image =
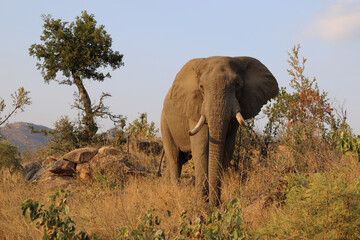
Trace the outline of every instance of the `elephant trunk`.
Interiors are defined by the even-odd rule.
[[[224,151],[229,122],[231,118],[231,112],[227,111],[228,108],[221,105],[214,107],[211,112],[208,116],[207,120],[209,128],[209,161],[208,170],[209,192],[209,201],[211,205],[215,206],[219,204],[220,200],[220,194],[221,180],[223,172],[223,161]]]

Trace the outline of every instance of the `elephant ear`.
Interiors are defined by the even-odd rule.
[[[257,115],[260,111],[263,105],[267,103],[270,99],[275,97],[279,91],[278,84],[275,78],[265,65],[264,65],[258,60],[254,58],[248,57],[236,57],[241,62],[240,73],[244,81],[244,86],[242,90],[241,96],[239,100],[242,114],[245,120],[253,117]]]
[[[204,58],[200,58],[196,59],[193,59],[186,63],[178,73],[176,76],[172,86],[169,91],[170,100],[173,106],[178,110],[180,114],[186,116],[186,118],[193,119],[194,121],[198,121],[201,115],[201,107],[203,100],[202,94],[199,89],[200,73],[201,69],[200,65],[203,65]]]

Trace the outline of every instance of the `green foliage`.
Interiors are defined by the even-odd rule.
[[[56,191],[54,195],[49,196],[48,200],[51,204],[48,209],[44,209],[44,205],[38,202],[31,199],[28,199],[23,202],[21,206],[22,212],[24,217],[28,219],[31,223],[35,223],[35,224],[38,229],[43,228],[43,239],[49,239],[58,240],[62,239],[83,240],[97,239],[95,235],[90,236],[86,233],[82,231],[78,233],[75,232],[75,224],[73,220],[68,216],[69,212],[69,207],[67,204],[68,197],[70,196],[70,191],[66,191],[63,189]],[[67,216],[63,220],[62,216]],[[57,197],[59,199],[57,202]]]
[[[153,211],[154,213],[155,209],[147,211],[135,230],[131,231],[128,228],[124,227],[121,229],[121,233],[119,235],[117,239],[124,239],[145,240],[156,240],[165,239],[165,235],[163,231],[159,228],[161,221],[158,216],[153,217]]]
[[[29,91],[25,91],[24,87],[20,87],[14,94],[11,94],[11,97],[13,101],[13,105],[12,103],[13,108],[10,113],[4,116],[6,117],[1,117],[1,114],[4,110],[6,106],[5,102],[4,100],[0,98],[0,126],[4,124],[12,115],[15,115],[18,110],[24,111],[24,109],[26,105],[30,105],[31,103],[29,95]]]
[[[336,141],[336,148],[338,149],[345,155],[352,153],[352,155],[360,160],[360,137],[359,135],[355,136],[351,135],[351,134],[344,131],[340,131],[335,132],[331,135],[332,139]]]
[[[176,239],[230,239],[245,239],[244,231],[240,215],[240,210],[238,206],[238,200],[234,199],[227,203],[224,211],[222,211],[215,209],[210,213],[210,217],[206,223],[201,222],[200,217],[193,223],[184,211],[181,215],[182,219],[179,235]],[[165,239],[166,237],[160,227],[161,221],[158,217],[153,215],[155,209],[147,211],[135,230],[130,231],[128,228],[124,227],[121,229],[121,233],[119,234],[118,239],[133,239],[137,240],[142,239]],[[171,215],[170,211],[167,211],[169,218]]]
[[[11,144],[5,140],[0,140],[0,169],[3,168],[7,168],[11,174],[15,173],[14,172],[22,169],[20,154],[17,147]]]
[[[155,124],[154,122],[148,123],[147,117],[147,113],[141,113],[138,119],[134,120],[133,123],[129,123],[129,125],[126,130],[131,137],[136,139],[147,140],[152,140],[156,138],[156,134],[158,133],[158,129],[156,129]]]
[[[98,26],[93,14],[89,14],[84,10],[81,16],[76,18],[76,22],[65,22],[60,19],[54,19],[49,15],[42,15],[44,23],[43,27],[44,29],[40,39],[43,43],[41,44],[32,44],[29,50],[30,56],[36,57],[38,61],[37,66],[47,83],[52,80],[55,80],[61,84],[65,84],[70,85],[74,84],[73,76],[82,79],[91,79],[99,81],[103,81],[107,77],[111,77],[110,73],[104,73],[102,69],[108,66],[116,69],[124,65],[122,61],[123,56],[117,51],[112,51],[112,38],[105,30],[103,25]],[[64,79],[56,79],[59,71]]]
[[[345,170],[334,170],[324,173],[315,173],[308,175],[295,175],[288,177],[288,189],[286,192],[286,197],[285,204],[282,210],[278,211],[272,215],[270,221],[265,228],[259,231],[261,236],[273,239],[360,239],[360,176],[353,179],[350,178],[348,169]]]
[[[237,199],[233,199],[226,204],[225,210],[221,214],[221,211],[215,208],[211,213],[209,220],[204,224],[198,218],[194,223],[187,217],[185,213],[182,214],[183,221],[181,225],[180,233],[183,238],[178,239],[193,239],[197,238],[204,239],[245,239],[244,230],[242,226],[242,221],[240,215],[240,210]]]
[[[103,103],[104,98],[109,97],[110,93],[102,93],[98,105],[93,105],[83,83],[83,79],[91,79],[97,81],[103,81],[106,77],[111,78],[110,72],[104,73],[104,68],[109,66],[114,70],[124,65],[122,61],[123,55],[116,51],[112,51],[112,38],[105,30],[103,25],[97,26],[97,23],[93,15],[83,11],[81,17],[77,17],[75,22],[64,22],[60,19],[54,19],[49,15],[43,16],[44,28],[42,35],[39,37],[43,44],[32,44],[29,50],[30,56],[36,57],[38,61],[37,66],[41,72],[46,83],[48,83],[52,80],[56,81],[60,84],[72,85],[75,84],[78,90],[78,94],[75,94],[75,102],[73,106],[80,111],[82,127],[80,136],[82,141],[91,141],[98,129],[95,119],[97,117],[110,118],[111,120],[121,118],[121,115],[113,115]]]

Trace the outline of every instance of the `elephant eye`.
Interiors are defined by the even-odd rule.
[[[201,83],[199,87],[201,88],[199,89],[203,89],[203,85]]]

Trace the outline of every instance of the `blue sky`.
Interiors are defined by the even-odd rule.
[[[337,105],[343,105],[347,110],[349,123],[356,133],[360,134],[360,84],[358,70],[360,66],[360,0],[312,0],[294,1],[278,0],[246,1],[234,0],[214,1],[210,0],[152,1],[121,1],[68,0],[56,1],[0,0],[0,28],[2,32],[0,39],[0,96],[10,104],[10,96],[18,87],[23,86],[29,91],[32,99],[32,105],[26,107],[25,112],[19,113],[9,122],[21,121],[34,123],[52,127],[54,122],[64,115],[68,115],[74,120],[77,116],[77,112],[71,108],[75,86],[58,85],[55,81],[45,85],[40,72],[36,68],[36,59],[28,56],[28,49],[32,43],[40,43],[43,22],[41,18],[41,14],[51,14],[53,18],[60,18],[65,21],[72,21],[85,10],[94,15],[99,24],[105,25],[105,29],[113,37],[113,48],[124,55],[125,66],[113,72],[112,77],[101,83],[84,81],[92,99],[98,99],[102,91],[113,95],[106,102],[114,113],[126,115],[131,122],[142,112],[147,112],[150,120],[159,125],[163,100],[177,72],[189,59],[216,55],[231,56],[251,56],[257,58],[267,66],[277,79],[281,86],[288,86],[290,78],[287,73],[288,63],[288,53],[294,45],[301,44],[300,54],[308,59],[305,74],[311,78],[316,77],[320,88],[329,93],[328,97]],[[104,119],[101,123],[101,132],[113,127],[111,122]]]

